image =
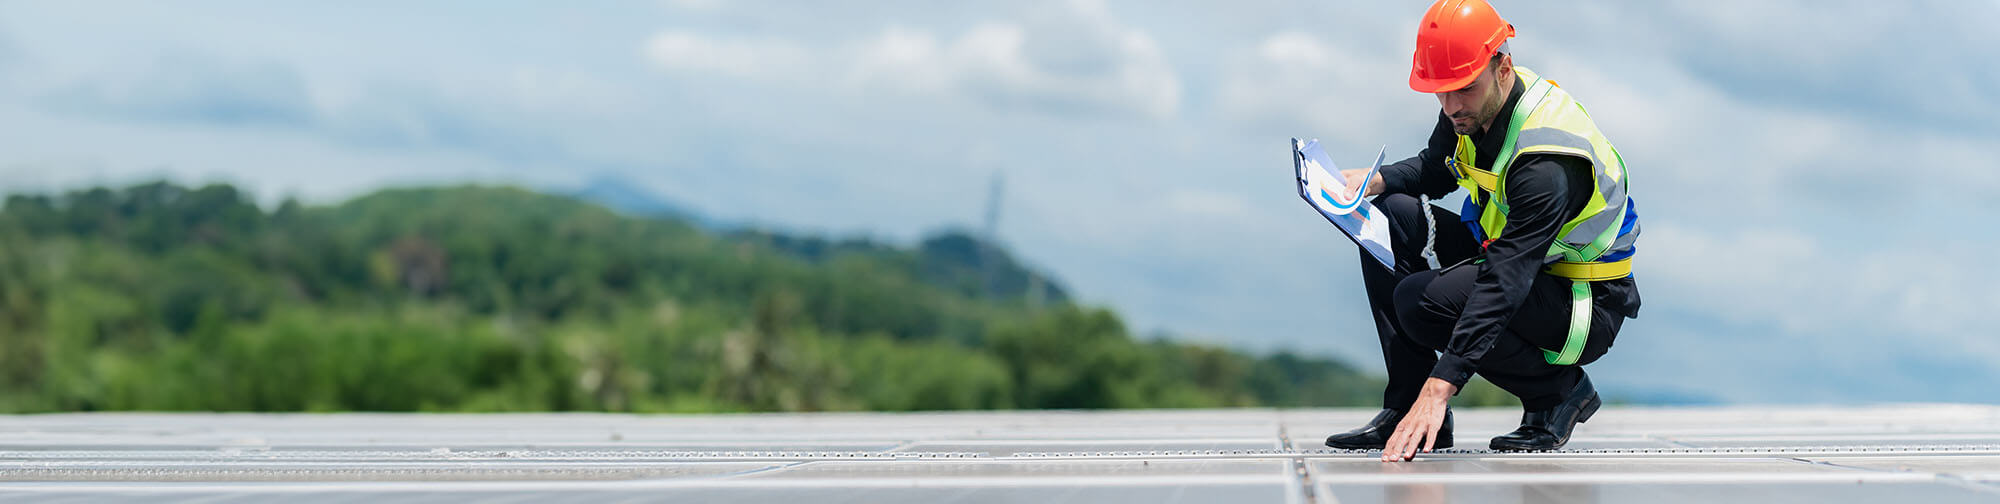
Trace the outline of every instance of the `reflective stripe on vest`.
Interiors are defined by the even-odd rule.
[[[1477,209],[1477,218],[1466,215],[1485,244],[1499,237],[1505,230],[1507,212],[1505,174],[1513,159],[1523,155],[1565,155],[1589,161],[1593,174],[1594,190],[1579,216],[1563,224],[1545,256],[1546,273],[1572,280],[1572,323],[1561,351],[1543,350],[1550,364],[1569,365],[1577,362],[1589,329],[1592,308],[1590,282],[1624,278],[1631,275],[1631,260],[1639,231],[1637,216],[1626,193],[1628,177],[1622,158],[1589,118],[1587,111],[1561,88],[1518,65],[1515,70],[1528,85],[1507,124],[1506,136],[1491,171],[1476,166],[1477,151],[1469,136],[1459,135],[1455,155],[1447,161],[1447,168],[1468,193],[1468,210]]]

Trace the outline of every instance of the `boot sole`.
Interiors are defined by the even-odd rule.
[[[1578,417],[1577,423],[1583,423],[1588,421],[1600,407],[1603,401],[1593,393],[1593,397],[1588,401]]]
[[[1494,442],[1489,444],[1489,449],[1500,451],[1551,451],[1560,449],[1567,444],[1568,439],[1566,438],[1555,446],[1546,448],[1525,446],[1509,443]],[[1580,424],[1588,421],[1601,406],[1603,401],[1594,394],[1583,407],[1578,416],[1576,423]],[[1571,429],[1573,435],[1574,424]]]
[[[1369,445],[1355,444],[1337,444],[1329,442],[1324,445],[1332,449],[1352,450],[1380,450],[1385,448],[1386,443]]]

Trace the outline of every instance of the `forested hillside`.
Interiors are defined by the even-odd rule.
[[[1074,304],[1058,282],[1023,266],[1004,251],[963,233],[941,233],[912,247],[761,232],[711,233],[673,219],[624,216],[577,199],[512,188],[476,186],[385,190],[328,207],[287,202],[267,209],[227,184],[194,188],[155,182],[126,188],[9,196],[0,212],[0,411],[145,410],[757,411],[1370,405],[1381,383],[1338,362],[1281,354],[1257,357],[1209,346],[1135,340],[1114,312]]]

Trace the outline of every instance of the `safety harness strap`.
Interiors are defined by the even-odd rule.
[[[1465,166],[1455,162],[1455,159],[1447,159],[1447,166],[1463,171],[1464,177],[1471,180],[1482,190],[1490,194],[1498,190],[1500,181],[1499,175],[1493,172],[1470,166]]]
[[[1588,280],[1573,280],[1572,285],[1572,312],[1568,334],[1560,352],[1543,349],[1546,362],[1553,365],[1574,365],[1579,359],[1588,336],[1593,308],[1591,291]]]
[[[1607,262],[1576,262],[1562,261],[1550,265],[1543,270],[1556,276],[1572,279],[1572,309],[1570,325],[1564,344],[1559,352],[1543,349],[1545,361],[1553,365],[1573,365],[1578,361],[1589,334],[1593,304],[1590,282],[1623,278],[1631,275],[1631,258]]]
[[[1632,275],[1632,259],[1628,257],[1617,261],[1603,262],[1590,261],[1586,262],[1561,261],[1547,265],[1543,270],[1552,275],[1579,281],[1597,281],[1614,280]]]
[[[1520,130],[1534,111],[1542,106],[1542,101],[1550,92],[1552,84],[1548,81],[1537,78],[1524,92],[1510,120],[1501,148],[1492,167],[1503,170],[1508,167],[1517,153],[1516,148]],[[1489,187],[1481,183],[1481,187],[1488,190],[1496,201],[1505,197],[1499,192],[1500,178],[1499,172],[1486,172],[1493,186]],[[1480,177],[1474,174],[1473,179],[1477,182]]]

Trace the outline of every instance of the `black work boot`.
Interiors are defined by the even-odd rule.
[[[1564,401],[1549,409],[1525,412],[1521,425],[1516,431],[1491,439],[1490,449],[1504,451],[1558,450],[1567,443],[1576,424],[1587,421],[1602,404],[1587,376],[1582,376]]]
[[[1392,409],[1383,409],[1368,424],[1345,433],[1332,435],[1327,438],[1325,444],[1331,448],[1364,450],[1371,449],[1383,449],[1406,412]],[[1437,449],[1450,448],[1453,443],[1453,423],[1451,413],[1448,408],[1445,417],[1433,447]]]

